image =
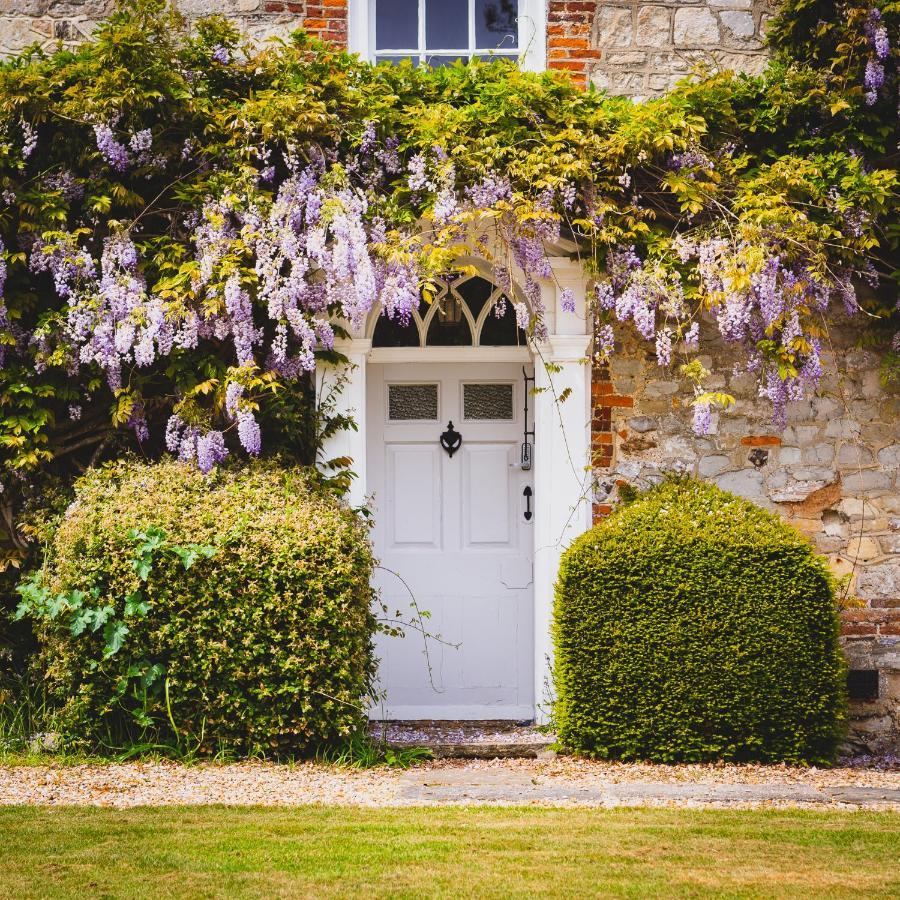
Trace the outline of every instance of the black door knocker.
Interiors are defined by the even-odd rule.
[[[451,419],[448,423],[447,430],[440,435],[440,442],[443,447],[451,458],[459,448],[462,442],[462,435],[455,430]]]

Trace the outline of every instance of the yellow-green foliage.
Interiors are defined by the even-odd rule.
[[[360,708],[373,672],[370,574],[373,564],[366,526],[349,509],[315,491],[303,471],[262,464],[202,476],[195,468],[171,461],[152,465],[121,461],[85,475],[49,549],[46,578],[51,594],[94,591],[96,605],[111,603],[128,630],[118,651],[104,659],[104,634],[87,628],[77,637],[57,621],[45,621],[42,632],[49,682],[61,705],[60,723],[67,737],[91,743],[133,741],[149,734],[160,740],[203,735],[202,752],[226,746],[239,752],[302,752],[343,739],[364,724]],[[144,532],[161,529],[165,542],[154,554],[146,583],[136,570],[134,529]],[[124,613],[124,599],[138,590],[149,605],[144,616]],[[209,559],[202,552],[187,570],[181,558],[188,547],[208,547]]]
[[[805,538],[772,514],[712,486],[688,480],[667,482],[619,509],[609,519],[578,539],[564,556],[559,575],[554,615],[556,714],[561,743],[578,752],[603,757],[664,761],[751,760],[821,763],[833,759],[845,717],[844,665],[839,646],[833,581],[824,561],[815,554]]]

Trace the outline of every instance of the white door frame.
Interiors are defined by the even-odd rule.
[[[591,527],[591,419],[590,396],[591,368],[587,358],[591,336],[587,300],[587,280],[579,263],[567,257],[551,258],[555,279],[541,284],[549,337],[536,348],[495,347],[372,348],[373,320],[350,338],[336,342],[336,347],[349,361],[340,371],[328,365],[317,368],[317,391],[321,398],[342,378],[344,386],[336,399],[336,410],[353,417],[358,429],[341,431],[330,438],[322,450],[322,462],[339,457],[351,457],[356,475],[346,498],[352,506],[363,506],[367,498],[366,405],[366,379],[368,362],[529,362],[534,365],[537,392],[534,398],[535,437],[534,460],[534,635],[535,721],[546,723],[552,694],[552,643],[550,631],[555,581],[562,552],[575,538]],[[564,288],[572,289],[577,301],[574,313],[561,308],[560,296]],[[565,402],[557,401],[567,391]]]

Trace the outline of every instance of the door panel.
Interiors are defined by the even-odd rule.
[[[463,521],[465,525],[464,546],[474,547],[488,545],[496,548],[515,546],[514,534],[515,530],[514,513],[511,485],[512,446],[508,444],[481,444],[462,447],[463,489]]]
[[[438,364],[370,365],[368,371],[368,483],[374,495],[374,547],[381,564],[374,581],[391,613],[401,610],[406,621],[415,619],[417,609],[430,614],[401,638],[378,636],[375,647],[380,658],[379,679],[387,699],[372,713],[390,718],[531,718],[534,707],[533,673],[532,520],[525,520],[522,493],[532,478],[518,464],[523,432],[524,385],[520,364]],[[439,437],[451,419],[462,436],[462,445],[452,458],[440,447]],[[422,628],[440,639],[422,637]]]
[[[441,544],[441,497],[442,479],[440,449],[431,444],[391,444],[386,446],[387,477],[385,515],[391,527],[391,545],[395,548],[410,546],[439,548]]]

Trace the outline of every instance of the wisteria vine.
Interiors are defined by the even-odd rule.
[[[565,251],[581,259],[590,288],[598,362],[615,352],[616,325],[631,324],[665,368],[690,357],[710,329],[742,352],[742,370],[754,374],[780,425],[789,402],[815,389],[822,374],[822,319],[835,308],[853,316],[878,290],[879,270],[873,259],[896,189],[896,175],[855,149],[830,148],[822,136],[800,157],[786,144],[779,155],[734,137],[734,122],[717,134],[697,113],[682,113],[730,83],[725,75],[642,106],[582,93],[559,77],[527,75],[500,64],[441,72],[373,69],[302,38],[282,47],[254,51],[229,26],[213,19],[192,36],[159,22],[160,4],[147,0],[104,27],[78,60],[79,96],[70,90],[71,60],[25,60],[0,70],[0,185],[6,206],[0,217],[0,382],[18,423],[1,434],[6,475],[33,470],[62,453],[50,444],[54,426],[78,437],[100,403],[114,405],[113,423],[130,428],[139,446],[155,441],[207,473],[238,449],[257,457],[267,439],[267,399],[293,391],[335,347],[335,329],[360,326],[375,309],[405,325],[434,276],[458,269],[464,256],[485,258],[515,317],[537,345],[548,335],[544,288],[554,280],[551,256]],[[896,83],[895,53],[879,8],[873,5],[860,26],[868,53],[863,108],[889,106]],[[110,68],[119,29],[140,33],[151,81],[137,83],[125,59]],[[718,398],[694,380],[694,429],[707,434]],[[482,105],[505,98],[492,134],[471,109],[473,85],[485,86]],[[750,117],[770,87],[761,78],[745,103]],[[140,96],[125,105],[114,96],[116,76]],[[560,307],[575,312],[575,292],[560,288]],[[818,123],[828,98],[800,112]],[[46,384],[44,406],[34,400],[37,383]],[[469,136],[453,138],[464,114]],[[434,122],[421,111],[435,97]]]

